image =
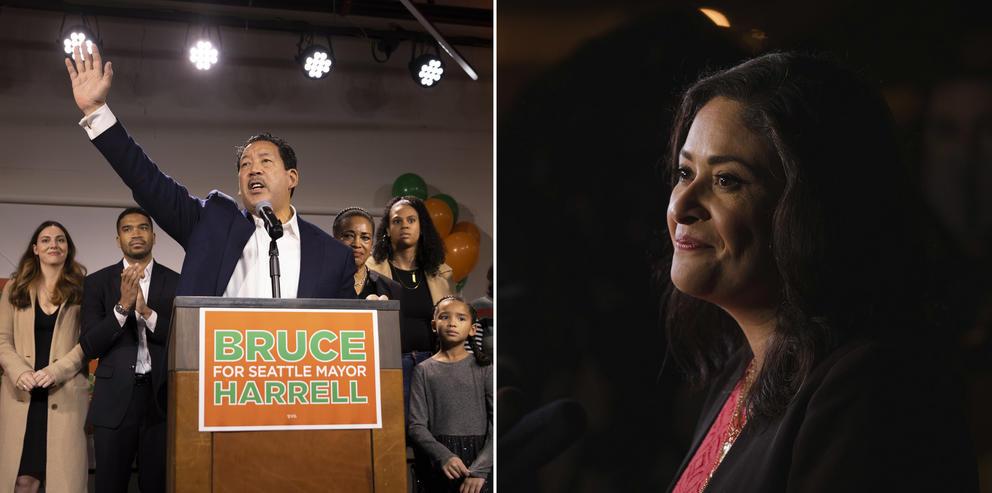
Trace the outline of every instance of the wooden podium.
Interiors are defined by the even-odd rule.
[[[170,338],[168,379],[167,491],[176,493],[227,492],[239,493],[316,491],[325,492],[405,492],[407,487],[405,430],[403,408],[398,301],[379,301],[324,299],[270,299],[203,297],[176,297]],[[382,429],[296,430],[229,432],[200,432],[198,419],[199,373],[199,338],[200,308],[358,309],[378,311],[378,340]]]

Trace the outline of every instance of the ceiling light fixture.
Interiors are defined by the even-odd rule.
[[[327,37],[328,44],[328,48],[313,43],[313,34],[302,34],[298,46],[298,52],[296,57],[296,61],[300,66],[305,76],[310,79],[324,79],[336,65],[336,62],[331,45],[330,36]]]
[[[218,63],[220,50],[220,31],[217,27],[217,45],[215,46],[211,38],[210,27],[203,26],[199,37],[196,42],[191,44],[189,41],[189,29],[187,30],[186,41],[186,45],[189,51],[189,60],[197,70],[202,71],[209,70]]]
[[[442,78],[444,71],[444,64],[435,45],[435,54],[421,53],[418,57],[416,54],[416,47],[417,43],[413,42],[412,56],[409,65],[409,69],[412,77],[420,86],[425,88],[434,87]]]

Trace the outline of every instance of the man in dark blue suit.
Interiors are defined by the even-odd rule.
[[[81,329],[80,344],[87,358],[99,360],[95,375],[95,385],[86,423],[93,425],[96,457],[96,490],[102,492],[127,492],[132,463],[137,456],[140,489],[144,493],[164,491],[166,462],[166,348],[169,337],[172,305],[179,278],[177,273],[153,261],[152,250],[155,240],[152,219],[140,208],[127,208],[119,216],[117,222],[117,243],[123,254],[123,260],[87,276],[81,308]]]
[[[193,198],[184,187],[165,174],[146,156],[105,104],[113,76],[111,62],[103,63],[98,49],[94,44],[92,55],[77,49],[72,59],[66,59],[75,101],[85,116],[81,122],[94,144],[132,191],[134,198],[186,252],[176,295],[195,295],[249,297],[272,297],[268,266],[268,235],[261,220],[254,215],[255,206],[262,201],[270,201],[275,214],[284,225],[285,234],[277,242],[282,273],[280,284],[282,297],[325,298],[355,298],[352,250],[309,222],[299,219],[289,201],[299,180],[294,151],[283,141],[266,133],[249,139],[238,155],[239,194],[245,207],[241,209],[233,198],[214,189],[205,199]]]

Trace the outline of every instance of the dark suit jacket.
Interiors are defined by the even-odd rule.
[[[186,188],[161,172],[127,133],[121,123],[117,122],[92,141],[130,189],[136,202],[150,214],[157,224],[183,247],[186,252],[176,296],[222,296],[245,246],[255,231],[255,225],[248,211],[239,208],[234,199],[216,190],[210,192],[205,200],[190,196]],[[352,250],[314,225],[298,218],[301,242],[301,265],[297,296],[301,298],[354,298],[353,277],[355,270]]]
[[[79,342],[87,358],[100,358],[95,373],[95,385],[86,423],[113,428],[120,424],[129,403],[133,387],[138,343],[135,313],[131,312],[122,328],[115,315],[114,308],[120,299],[120,282],[123,265],[119,262],[86,276],[81,310],[82,328]],[[169,338],[172,306],[180,275],[157,262],[153,264],[147,302],[148,306],[158,314],[154,333],[145,329],[152,366],[152,382],[158,410],[164,417],[166,408],[167,354],[166,348]]]
[[[977,467],[967,431],[957,385],[927,352],[883,347],[875,343],[851,342],[833,352],[815,367],[782,416],[763,425],[747,424],[713,476],[705,492],[917,492],[978,492]],[[690,451],[668,490],[671,491],[752,358],[746,347],[734,357],[706,400]]]

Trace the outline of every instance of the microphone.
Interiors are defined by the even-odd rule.
[[[272,205],[269,201],[264,200],[255,205],[255,214],[263,220],[266,229],[271,239],[275,240],[283,236],[283,232],[282,223],[274,213]]]
[[[273,298],[281,298],[280,285],[280,273],[278,253],[278,248],[276,240],[283,236],[283,232],[282,223],[274,213],[271,202],[264,200],[255,205],[255,214],[263,220],[266,229],[270,237],[269,254],[270,277],[271,281]]]

